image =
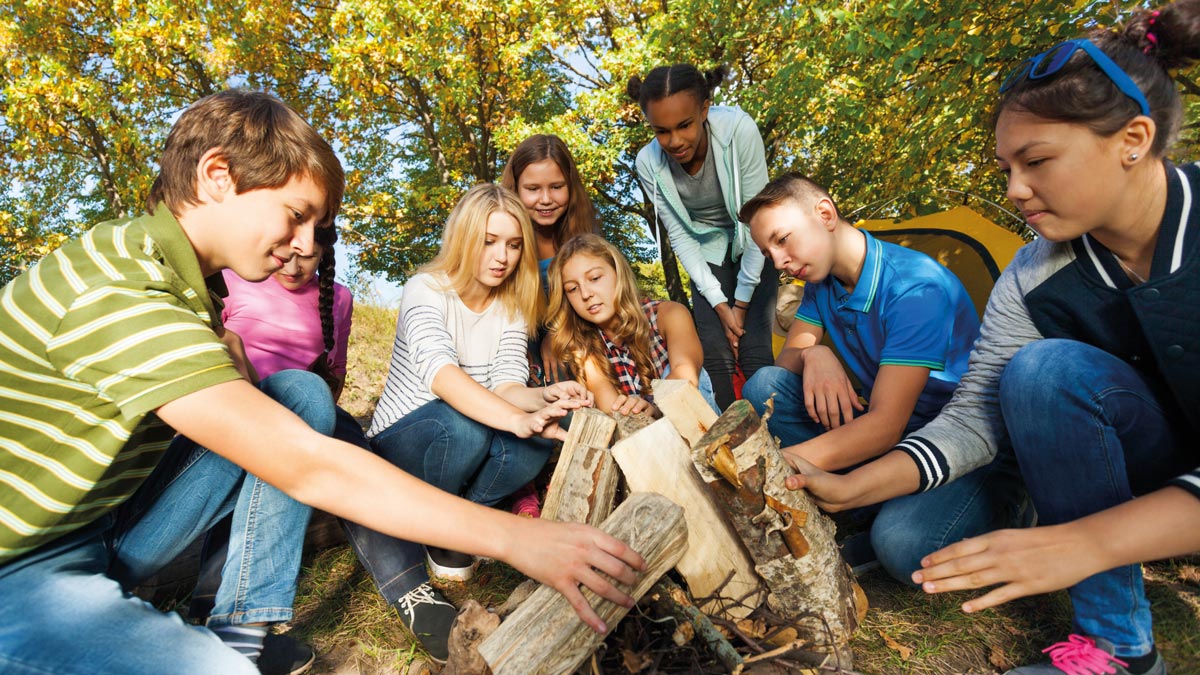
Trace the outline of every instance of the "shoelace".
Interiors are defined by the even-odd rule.
[[[427,582],[418,586],[408,593],[400,598],[398,602],[402,611],[409,617],[410,623],[415,621],[415,610],[418,605],[444,605],[454,607],[449,603],[438,599],[434,594],[434,590]]]
[[[1117,672],[1114,663],[1124,667],[1128,664],[1098,647],[1093,639],[1081,635],[1071,634],[1067,641],[1054,644],[1042,651],[1050,655],[1051,665],[1061,670],[1067,675],[1110,675]]]

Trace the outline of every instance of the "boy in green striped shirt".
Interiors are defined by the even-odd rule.
[[[629,597],[594,572],[598,569],[630,584],[644,561],[622,543],[592,528],[519,518],[442,493],[365,451],[322,435],[255,386],[238,338],[223,330],[204,280],[228,267],[247,280],[263,280],[297,255],[312,255],[314,228],[332,226],[344,189],[343,169],[327,143],[291,109],[266,94],[233,90],[206,97],[183,112],[168,137],[146,216],[102,224],[53,253],[0,291],[0,595],[12,609],[0,622],[0,670],[7,672],[170,673],[255,672],[251,663],[211,634],[127,596],[127,586],[162,566],[232,508],[245,471],[257,475],[297,500],[394,536],[501,559],[564,592],[582,618],[599,631],[605,629],[578,589],[580,582],[615,602],[630,604]],[[329,391],[314,374],[311,387],[296,379],[276,399]],[[166,453],[176,432],[213,452]]]

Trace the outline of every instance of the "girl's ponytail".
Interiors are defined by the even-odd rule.
[[[1150,56],[1166,70],[1186,67],[1200,59],[1200,0],[1178,0],[1159,9],[1139,12],[1124,26],[1120,33],[1122,38],[1144,53]]]

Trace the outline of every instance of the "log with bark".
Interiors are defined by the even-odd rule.
[[[840,555],[834,539],[836,530],[832,521],[820,512],[806,492],[787,490],[784,479],[793,473],[768,429],[765,418],[760,420],[748,401],[740,400],[729,407],[693,449],[697,459],[703,458],[724,480],[707,482],[754,561],[754,567],[767,587],[767,605],[775,614],[796,619],[797,637],[812,648],[825,649],[837,655],[843,667],[851,667],[848,642],[866,609],[865,598]]]
[[[657,492],[683,507],[687,520],[690,545],[676,567],[687,583],[690,592],[701,604],[702,611],[736,619],[745,618],[761,601],[761,585],[750,558],[698,474],[691,458],[691,450],[668,419],[657,421],[614,445],[613,454],[631,490]]]
[[[479,651],[494,675],[556,674],[572,672],[591,655],[604,638],[582,622],[564,597],[552,588],[544,586],[537,590],[479,646]],[[687,530],[682,509],[661,495],[650,493],[634,493],[601,525],[601,529],[626,542],[645,558],[647,565],[634,588],[623,588],[636,599],[641,598],[658,579],[674,566],[687,547]],[[611,630],[630,610],[599,597],[587,589],[583,589],[584,596]]]
[[[619,472],[608,448],[617,423],[608,415],[590,407],[575,411],[546,495],[541,517],[564,522],[580,522],[596,526],[612,513]]]

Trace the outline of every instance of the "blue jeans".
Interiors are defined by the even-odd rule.
[[[893,578],[912,586],[911,574],[919,568],[923,557],[952,543],[997,529],[1017,526],[1021,519],[1021,507],[1025,497],[1015,459],[1010,450],[1004,447],[992,462],[948,484],[930,491],[892,499],[879,506],[870,530],[871,545],[879,562]],[[745,384],[743,394],[761,415],[765,410],[765,402],[773,392],[776,396],[774,413],[768,423],[771,433],[779,438],[782,448],[811,440],[825,431],[823,426],[810,418],[804,405],[802,377],[783,368],[771,366],[761,370]],[[905,434],[920,428],[930,420],[914,416],[906,425]],[[863,508],[864,515],[875,508]]]
[[[378,454],[403,470],[443,490],[483,505],[493,506],[534,479],[549,458],[553,444],[539,439],[521,439],[510,433],[494,430],[463,415],[442,400],[434,400],[413,411],[370,439],[370,447]],[[421,545],[378,533],[353,523],[347,523],[347,532],[352,546],[385,599],[392,604],[428,579],[424,564],[424,551]],[[339,433],[353,434],[354,430],[339,420]]]
[[[1042,523],[1049,525],[1069,522],[1112,507],[1164,486],[1166,481],[1194,468],[1182,413],[1154,391],[1147,381],[1128,363],[1100,349],[1071,340],[1047,339],[1029,344],[1017,352],[1006,367],[1000,383],[1000,406],[1028,489]],[[1077,632],[1102,637],[1114,643],[1118,655],[1135,656],[1147,653],[1153,645],[1151,611],[1144,593],[1141,566],[1132,564],[1091,576],[1069,589]]]
[[[292,619],[294,597],[311,507],[297,501],[253,475],[247,475],[241,486],[228,524],[229,528],[218,527],[221,536],[206,541],[205,552],[219,554],[220,558],[202,563],[201,581],[195,594],[204,592],[202,586],[207,575],[216,586],[214,604],[207,616],[206,624],[211,627],[233,624],[268,623],[283,622]],[[259,384],[263,392],[298,415],[315,430],[325,435],[333,435],[335,408],[328,386],[312,374],[297,370],[287,370],[270,375]],[[197,446],[185,437],[175,441],[195,453]],[[219,574],[205,575],[211,566],[220,563]]]
[[[349,542],[361,563],[371,576],[380,593],[389,604],[394,604],[408,592],[429,580],[425,567],[424,549],[421,544],[391,537],[350,521],[342,520],[343,526]],[[374,453],[360,425],[350,414],[339,408],[334,437],[356,445]]]
[[[689,283],[693,308],[693,314],[704,355],[704,368],[710,374],[719,410],[725,410],[735,399],[733,377],[739,366],[746,378],[750,378],[760,369],[773,363],[771,324],[773,320],[778,283],[777,273],[769,257],[764,263],[760,281],[750,300],[744,323],[745,332],[740,341],[736,360],[715,310],[697,290],[694,283]],[[722,265],[708,264],[710,270],[716,277],[732,308],[740,262],[731,262],[728,251]]]
[[[113,513],[0,566],[0,594],[7,608],[22,608],[0,621],[0,671],[20,673],[256,673],[258,669],[205,628],[186,625],[176,613],[164,613],[125,591],[167,564],[217,521],[234,511],[247,476],[239,466],[184,440],[176,440],[139,491]],[[251,609],[285,606],[289,617],[296,572],[278,571],[262,585],[256,573],[237,574],[243,595],[232,594],[231,606]],[[316,386],[329,392],[319,377],[310,373],[287,371],[263,380],[262,389],[284,405],[294,405],[305,414],[306,393]],[[266,569],[277,561],[250,555],[254,570]]]

